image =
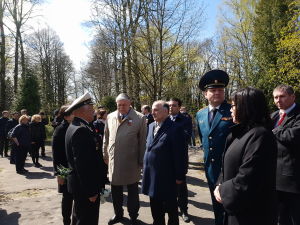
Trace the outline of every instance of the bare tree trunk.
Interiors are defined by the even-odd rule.
[[[23,42],[22,35],[20,31],[20,29],[18,29],[17,34],[19,36],[20,46],[21,62],[21,66],[22,70],[21,74],[21,78],[24,79],[26,78],[26,71],[25,56]]]
[[[4,27],[3,18],[4,8],[4,4],[3,0],[0,0],[0,29],[1,37],[0,56],[0,83],[1,81],[0,90],[1,90],[0,97],[0,111],[5,110],[6,108],[6,84],[5,80],[6,74],[6,58],[5,39]]]

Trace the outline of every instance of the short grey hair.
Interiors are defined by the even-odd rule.
[[[280,85],[279,85],[274,89],[273,93],[276,91],[283,91],[287,93],[289,95],[293,95],[295,93],[293,89],[290,85],[282,84]]]
[[[131,101],[130,97],[125,93],[123,93],[119,94],[116,98],[116,102],[117,102],[121,100],[126,100]]]
[[[169,105],[166,101],[162,100],[158,100],[156,101],[151,105],[159,104],[160,105],[168,111],[169,111]]]

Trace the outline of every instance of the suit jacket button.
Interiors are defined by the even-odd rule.
[[[211,162],[214,162],[216,160],[212,159],[211,158]]]
[[[209,139],[213,139],[212,138],[210,135]]]
[[[213,150],[213,148],[209,148],[209,150]]]

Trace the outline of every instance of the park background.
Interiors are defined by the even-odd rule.
[[[179,97],[192,115],[207,104],[198,87],[199,78],[207,71],[216,68],[225,70],[230,76],[230,82],[226,91],[227,98],[237,89],[247,86],[252,86],[262,89],[269,99],[270,107],[272,108],[272,91],[275,86],[282,83],[291,85],[299,94],[300,68],[300,0],[221,0],[217,1],[181,0],[77,0],[89,2],[89,16],[80,24],[81,28],[89,30],[90,39],[85,62],[78,66],[66,52],[65,47],[69,45],[61,40],[54,27],[41,22],[43,9],[50,2],[56,0],[0,0],[0,110],[19,110],[26,107],[30,115],[44,110],[49,116],[56,109],[88,91],[92,94],[97,105],[104,105],[113,111],[115,96],[121,92],[126,92],[132,97],[134,106],[138,111],[143,104],[149,104],[158,99],[167,99],[174,96]],[[81,15],[80,10],[72,13],[71,3],[67,5],[61,0],[52,13],[54,17],[65,11],[65,18],[58,17],[61,22],[74,20]],[[212,18],[217,21],[214,33],[207,34]],[[212,10],[208,5],[213,3],[219,5]],[[65,27],[66,33],[71,28],[71,24]],[[75,39],[80,33],[71,33]]]

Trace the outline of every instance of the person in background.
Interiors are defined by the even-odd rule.
[[[150,124],[155,121],[154,120],[152,113],[151,115],[151,109],[149,105],[143,105],[141,109],[142,114],[146,116],[147,126],[148,128],[149,124]]]
[[[43,141],[44,141],[45,137],[44,127],[41,121],[41,116],[38,114],[36,114],[31,117],[31,123],[29,124],[31,140],[31,155],[33,163],[35,167],[39,167],[43,166],[39,163],[39,148],[40,148]]]
[[[117,106],[117,110],[109,114],[106,121],[104,136],[104,142],[103,146],[104,160],[109,166],[109,177],[111,185],[111,189],[113,204],[115,215],[109,220],[108,224],[114,224],[123,221],[123,186],[127,185],[128,195],[127,207],[130,217],[130,223],[133,225],[138,224],[137,218],[140,205],[139,200],[138,183],[141,177],[141,171],[143,164],[143,160],[145,149],[147,129],[146,118],[140,113],[134,110],[131,106],[131,100],[127,94],[119,94],[116,99]]]
[[[217,183],[214,193],[217,201],[223,205],[225,212],[224,225],[277,225],[276,190],[276,167],[277,149],[276,140],[271,130],[272,126],[267,102],[262,91],[251,87],[247,87],[236,92],[232,97],[231,113],[235,126],[231,127],[231,132],[227,138],[223,158],[222,171]]]
[[[58,193],[62,193],[61,210],[64,225],[76,224],[76,218],[73,213],[72,217],[73,203],[73,198],[72,194],[68,192],[67,185],[67,180],[60,176],[57,168],[63,166],[64,168],[68,168],[68,164],[66,155],[65,146],[65,138],[66,132],[73,118],[73,116],[70,112],[68,113],[64,111],[70,106],[65,105],[60,108],[59,114],[63,117],[63,121],[57,127],[54,131],[52,139],[52,148],[53,162],[54,174],[57,178],[58,188]]]
[[[7,129],[7,125],[9,118],[9,112],[7,111],[3,111],[2,113],[2,117],[0,119],[0,154],[2,158],[3,156],[3,152],[5,157],[8,157],[8,148]]]
[[[20,114],[21,112],[21,117],[23,115],[27,115],[28,117],[27,110],[28,109],[21,109]]]
[[[108,114],[106,110],[102,108],[103,109],[98,109],[96,114],[98,119],[93,122],[93,126],[95,131],[97,143],[97,149],[101,154],[101,156],[103,163],[105,178],[105,183],[108,184],[109,184],[109,180],[107,176],[108,170],[108,165],[104,162],[103,157],[103,151],[102,153],[103,143],[104,133],[105,123]]]
[[[223,225],[223,220],[224,210],[222,204],[216,201],[214,194],[213,194],[217,180],[220,174],[222,163],[222,156],[224,149],[226,138],[230,131],[230,128],[233,124],[230,111],[231,105],[225,101],[225,88],[229,81],[229,77],[227,73],[221,70],[211,70],[202,76],[199,83],[199,87],[202,91],[209,104],[208,106],[198,111],[196,115],[196,121],[201,142],[204,152],[204,168],[211,196],[215,219],[215,225]]]
[[[43,129],[43,134],[44,132],[43,136],[46,138],[43,140],[42,139],[41,146],[41,156],[44,157],[45,157],[45,141],[47,136],[46,135],[46,125],[50,124],[49,123],[48,117],[46,115],[42,110],[41,112],[39,112],[40,117],[41,115],[41,122]]]
[[[195,125],[194,121],[192,117],[187,111],[186,107],[185,106],[181,106],[180,109],[180,113],[188,118],[192,121],[192,129],[191,138],[189,140],[189,145],[193,146],[192,147],[196,146],[195,139]]]
[[[24,174],[29,171],[24,168],[24,167],[27,154],[30,150],[31,140],[29,127],[28,123],[30,118],[26,115],[22,115],[19,119],[19,123],[15,128],[12,133],[12,139],[14,143],[16,150],[16,164],[15,162],[16,168],[16,172],[19,174]]]
[[[51,126],[55,129],[63,120],[63,119],[59,114],[59,109],[55,109],[57,110],[54,110],[53,115],[53,119],[51,121]]]
[[[11,147],[10,160],[10,164],[15,164],[16,158],[16,150],[15,145],[14,145],[10,135],[13,131],[14,128],[18,125],[19,121],[18,122],[20,115],[18,112],[14,112],[12,115],[12,117],[7,123],[7,127],[6,129],[8,132],[7,138],[9,139]]]
[[[293,88],[288,85],[278,85],[273,92],[274,103],[279,109],[271,115],[273,123],[273,132],[276,138],[278,147],[277,162],[277,173],[276,186],[278,202],[278,225],[300,225],[300,153],[299,149],[300,143],[300,105],[295,102],[295,94]]]
[[[170,119],[176,123],[183,131],[183,136],[184,144],[183,149],[179,150],[184,152],[183,157],[184,155],[184,162],[185,176],[180,184],[177,184],[177,190],[178,206],[180,210],[180,214],[184,222],[188,223],[190,220],[188,212],[188,192],[186,180],[186,175],[188,171],[188,144],[190,140],[192,131],[192,122],[190,118],[180,113],[180,109],[182,105],[182,101],[180,99],[176,98],[171,98],[168,103],[170,108],[170,116],[169,114]]]

